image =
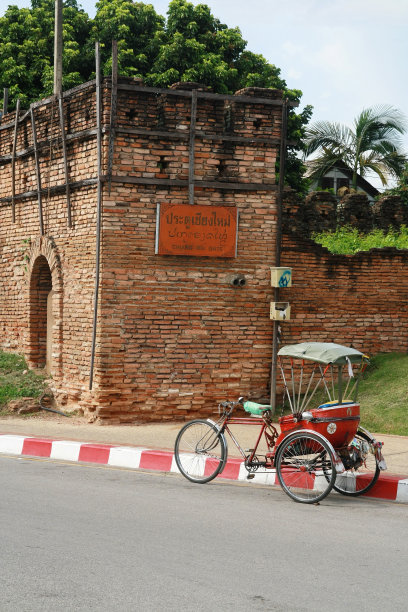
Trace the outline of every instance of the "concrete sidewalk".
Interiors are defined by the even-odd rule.
[[[83,417],[65,417],[50,413],[42,413],[29,417],[0,417],[0,453],[31,455],[80,461],[88,461],[124,467],[154,469],[177,472],[173,456],[175,438],[183,423],[166,423],[117,426],[113,425],[101,426],[88,424]],[[408,502],[408,438],[383,434],[376,434],[376,438],[384,443],[383,453],[389,469],[379,476],[384,486],[375,485],[370,496]],[[224,470],[223,477],[238,480],[245,480],[246,474],[238,451],[232,441],[228,439],[229,460],[227,465],[229,469]],[[255,427],[234,426],[233,430],[244,449],[253,446],[256,434]],[[274,474],[258,474],[252,482],[262,482],[266,484],[275,484]]]

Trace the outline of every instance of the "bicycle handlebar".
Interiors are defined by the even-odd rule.
[[[219,406],[219,412],[221,412],[221,408],[223,409],[223,413],[231,414],[235,407],[243,403],[245,397],[241,396],[235,401],[225,401],[220,403]]]

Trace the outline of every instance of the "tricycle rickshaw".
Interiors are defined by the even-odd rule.
[[[175,458],[179,471],[192,482],[205,483],[221,474],[226,465],[228,451],[226,433],[230,436],[242,456],[248,479],[253,478],[258,471],[274,471],[284,491],[297,502],[316,503],[323,499],[333,488],[341,494],[355,496],[368,492],[378,479],[380,470],[387,469],[381,452],[382,444],[360,425],[360,407],[357,401],[359,381],[368,363],[368,357],[355,349],[332,343],[308,342],[281,348],[278,353],[284,392],[291,413],[278,418],[280,433],[272,422],[271,406],[240,398],[236,401],[224,401],[219,404],[220,417],[216,422],[211,419],[196,419],[187,423],[180,431],[175,442]],[[257,425],[259,430],[253,448],[244,450],[230,428],[231,425]],[[234,416],[233,412],[240,405],[250,416],[244,417]],[[313,398],[319,398],[317,408],[310,408]],[[322,401],[322,392],[326,399]]]

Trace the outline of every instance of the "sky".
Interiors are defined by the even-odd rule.
[[[393,105],[399,109],[408,117],[408,82],[406,65],[408,56],[408,0],[204,0],[215,16],[230,27],[238,26],[251,51],[262,54],[267,60],[281,69],[281,74],[289,88],[300,89],[303,93],[301,107],[310,103],[314,108],[312,121],[326,120],[345,124],[352,127],[354,118],[365,108],[381,104]],[[168,0],[144,0],[155,7],[156,12],[165,16],[168,6]],[[15,4],[20,7],[31,5],[30,0],[0,0],[0,16],[9,4]],[[92,18],[95,14],[95,2],[91,0],[77,1]],[[366,176],[378,189],[381,185],[371,177]],[[408,134],[404,139],[404,147],[408,152]],[[192,0],[194,5],[200,3],[196,0]]]

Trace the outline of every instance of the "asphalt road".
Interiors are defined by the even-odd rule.
[[[180,476],[148,474],[122,470],[55,463],[48,461],[1,457],[0,462],[0,612],[95,610],[102,611],[263,611],[331,611],[344,610],[405,612],[408,608],[407,583],[408,561],[407,506],[363,499],[348,499],[333,493],[317,506],[295,504],[282,491],[269,488],[216,482],[205,485],[192,485]]]

